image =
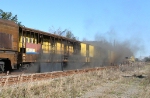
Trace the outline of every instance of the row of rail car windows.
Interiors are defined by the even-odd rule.
[[[94,56],[94,46],[88,44],[82,43],[80,43],[80,45],[73,44],[65,41],[50,39],[50,37],[49,36],[41,35],[39,37],[37,33],[33,33],[33,34],[29,32],[30,33],[26,32],[22,34],[21,33],[20,31],[19,36],[19,52],[21,52],[21,49],[24,48],[26,52],[26,53],[35,52],[40,52],[36,50],[37,46],[41,47],[43,53],[49,53],[54,52],[58,54],[65,54],[69,53],[67,54],[79,53],[83,56],[92,57]]]

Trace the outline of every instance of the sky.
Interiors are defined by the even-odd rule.
[[[59,28],[62,30],[66,29],[71,30],[74,35],[78,37],[81,41],[84,39],[91,41],[97,39],[95,38],[101,36],[107,39],[108,41],[113,42],[113,40],[120,41],[122,42],[127,40],[128,41],[139,47],[138,50],[139,50],[136,55],[139,56],[150,56],[150,48],[149,44],[150,32],[150,0],[14,0],[1,0],[0,5],[0,9],[1,9],[6,12],[12,12],[14,16],[15,15],[17,14],[19,22],[20,20],[24,26],[35,29],[41,30],[47,32],[49,32],[51,29],[56,30]]]

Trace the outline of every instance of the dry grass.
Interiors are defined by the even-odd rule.
[[[117,98],[149,98],[150,94],[150,86],[149,75],[150,65],[148,64],[146,64],[146,66],[142,63],[139,63],[135,64],[131,67],[130,65],[129,70],[123,71],[121,70],[118,75],[121,76],[117,79],[112,81],[103,82],[101,86],[97,87],[98,88],[90,92],[88,92],[82,97],[85,98]],[[120,66],[123,67],[119,69],[121,69],[125,67],[127,70],[126,66]],[[142,78],[141,77],[139,78],[138,76],[146,76]],[[126,77],[121,77],[124,76]]]
[[[6,86],[0,88],[0,98],[70,98],[83,97],[81,96],[88,97],[85,93],[90,92],[96,89],[96,88],[103,87],[101,86],[105,84],[109,87],[107,88],[103,88],[104,91],[102,91],[101,95],[97,95],[101,97],[96,97],[99,98],[110,97],[110,95],[115,97],[116,96],[124,96],[124,90],[125,92],[128,87],[128,89],[130,88],[132,89],[131,85],[136,84],[137,86],[135,89],[139,88],[140,90],[140,94],[139,92],[138,96],[145,96],[145,98],[149,95],[149,89],[150,73],[146,76],[149,78],[139,79],[134,77],[130,78],[126,78],[122,77],[122,74],[129,74],[130,72],[136,74],[145,74],[148,72],[142,71],[145,68],[141,67],[144,65],[138,63],[139,65],[136,64],[129,68],[129,67],[122,66],[120,67],[121,71],[118,69],[112,69],[100,71],[91,72],[82,74],[73,75],[65,77],[63,77],[55,79],[51,79],[42,81],[32,82],[32,81],[28,83],[20,84],[13,86],[10,87]],[[148,67],[147,65],[146,67],[150,69],[149,65]],[[124,70],[122,72],[122,69],[126,69]],[[102,90],[101,88],[99,91]],[[132,67],[132,71],[131,69]],[[109,86],[110,84],[110,88]]]

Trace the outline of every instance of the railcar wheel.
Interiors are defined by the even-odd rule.
[[[29,68],[29,64],[24,64],[22,68],[27,69]]]
[[[25,71],[29,68],[30,64],[24,64],[20,66],[22,67],[18,68],[23,72]]]

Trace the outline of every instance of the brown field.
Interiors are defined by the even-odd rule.
[[[135,63],[135,64],[129,66],[125,65],[120,67],[120,69],[112,69],[100,71],[90,72],[82,74],[75,74],[70,76],[62,77],[54,79],[50,79],[46,80],[38,81],[35,82],[31,81],[27,83],[19,84],[17,85],[0,87],[0,98],[78,98],[107,98],[149,98],[150,94],[150,64],[139,63]]]

